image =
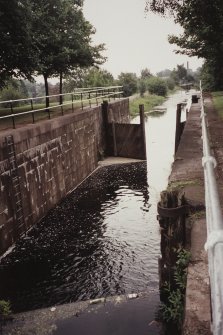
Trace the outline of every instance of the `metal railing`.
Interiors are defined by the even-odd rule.
[[[12,100],[4,101],[0,101],[0,123],[2,119],[3,120],[11,119],[13,127],[14,129],[16,126],[16,118],[23,116],[30,115],[32,116],[32,123],[36,123],[35,114],[43,111],[47,112],[48,119],[50,119],[54,111],[59,108],[62,116],[64,113],[64,106],[73,112],[74,110],[80,108],[82,109],[87,106],[92,107],[92,103],[98,105],[99,102],[106,98],[110,101],[112,99],[121,98],[123,93],[122,86],[110,86],[108,87],[81,88],[76,88],[73,92],[54,95],[43,96],[32,98],[27,98]],[[49,103],[49,107],[45,107],[35,108],[35,104],[38,103],[44,105],[42,101],[48,99]],[[20,112],[18,108],[26,109],[27,105],[31,105],[29,110]],[[16,105],[23,103],[23,107],[16,107]],[[61,97],[64,101],[60,103]],[[58,104],[54,101],[59,100]],[[7,108],[3,108],[7,104]],[[53,102],[51,101],[49,100],[54,100]]]
[[[211,154],[210,146],[208,136],[203,96],[202,87],[200,82],[201,102],[201,115],[203,147],[203,153],[202,164],[204,168],[205,190],[206,217],[207,225],[207,240],[205,247],[208,253],[209,275],[210,279],[211,295],[212,319],[212,331],[214,335],[223,335],[223,220],[219,197],[214,170],[216,166],[216,160]]]

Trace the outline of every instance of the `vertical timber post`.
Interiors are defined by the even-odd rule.
[[[106,155],[107,155],[109,150],[108,151],[109,141],[109,137],[108,130],[109,132],[108,121],[108,101],[103,101],[102,105],[101,103],[102,112],[102,116],[104,132],[104,150]]]
[[[117,157],[118,154],[117,149],[117,145],[116,132],[114,118],[113,111],[112,113],[112,129],[113,145],[113,153],[114,157]]]
[[[176,119],[176,124],[175,141],[175,154],[177,151],[180,139],[181,133],[181,104],[177,104]]]
[[[146,150],[146,144],[145,127],[145,120],[144,105],[142,104],[140,105],[139,106],[140,118],[140,122],[142,133],[143,150],[143,154],[145,161],[147,157]]]

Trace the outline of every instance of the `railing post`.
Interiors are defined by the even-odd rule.
[[[13,129],[15,129],[15,120],[13,115],[14,113],[13,109],[12,100],[10,102],[10,106],[12,117]]]
[[[91,109],[91,93],[89,91],[89,105]]]
[[[98,91],[96,89],[96,103],[98,107],[98,101],[97,97],[98,95]]]
[[[71,97],[72,101],[72,112],[74,112],[74,107],[73,103],[74,99],[74,95],[72,93]]]
[[[34,125],[35,122],[34,111],[32,114],[32,119]],[[31,98],[31,108],[33,111],[33,101]]]
[[[83,111],[83,95],[81,91],[81,107]]]

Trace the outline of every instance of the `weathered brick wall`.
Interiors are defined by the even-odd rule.
[[[42,217],[85,178],[97,167],[98,157],[104,150],[104,130],[101,106],[99,106],[51,120],[0,133],[0,186],[1,190],[0,197],[0,255],[15,241],[17,236],[15,229],[16,224],[13,218],[13,193],[9,165],[4,146],[4,142],[5,136],[12,134],[14,138],[18,169],[20,180],[23,206],[25,219],[25,223],[22,229],[24,232]],[[116,121],[121,122],[129,122],[128,100],[124,99],[109,104],[110,108],[109,115],[111,114],[111,110]]]

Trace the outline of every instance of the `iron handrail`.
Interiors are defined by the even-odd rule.
[[[207,228],[207,240],[205,247],[208,253],[208,259],[211,294],[212,318],[212,331],[214,335],[223,335],[223,219],[215,174],[214,170],[217,164],[215,158],[212,156],[209,141],[207,128],[206,115],[204,105],[202,86],[200,81],[201,105],[201,121],[202,127],[203,153],[202,164],[204,169],[205,191],[206,216]]]
[[[123,87],[124,86],[106,86],[108,87],[103,87],[85,88],[75,88],[74,92],[55,94],[57,95],[51,95],[41,96],[35,97],[23,98],[12,100],[0,101],[0,104],[3,104],[17,102],[35,100],[43,99],[48,98],[63,96],[70,95],[74,95],[79,96],[81,92],[82,93],[84,94],[98,92],[105,90],[115,89],[119,89]]]
[[[52,106],[42,108],[34,110],[27,111],[19,113],[15,113],[3,116],[0,116],[0,119],[10,118],[13,117],[20,116],[28,114],[32,114],[37,112],[44,111],[50,109],[54,109],[60,107],[66,106],[67,105],[71,105],[72,103],[70,100],[69,102],[65,102],[65,103]],[[81,102],[89,102],[89,100],[92,100],[96,98],[94,96],[93,98],[87,99],[77,100],[73,101],[73,104],[77,104]],[[114,94],[118,94],[123,93],[122,91],[120,92],[115,92],[101,96],[98,96],[98,98],[104,98],[112,96],[114,96]]]
[[[15,118],[19,116],[30,115],[32,116],[32,122],[35,123],[35,113],[45,111],[48,113],[48,118],[51,119],[51,110],[54,109],[61,108],[61,114],[64,115],[63,107],[68,105],[72,106],[71,107],[72,112],[74,112],[74,105],[81,104],[82,111],[85,103],[88,102],[90,107],[92,106],[92,101],[95,101],[96,105],[98,105],[98,100],[109,98],[109,102],[111,97],[116,98],[117,95],[119,98],[123,95],[123,91],[121,90],[122,86],[110,86],[108,87],[89,88],[79,89],[76,92],[60,94],[48,96],[32,98],[21,99],[5,101],[1,102],[0,103],[9,103],[10,105],[9,109],[10,113],[0,116],[0,120],[7,119],[12,119],[13,128],[16,128]],[[58,97],[62,95],[71,95],[70,100],[62,103],[52,105],[47,107],[45,106],[42,108],[34,109],[35,106],[32,101],[43,98]],[[25,100],[29,101],[31,105],[31,110],[27,111],[19,112],[15,112],[13,102],[23,101]],[[80,99],[75,98],[80,96]]]

